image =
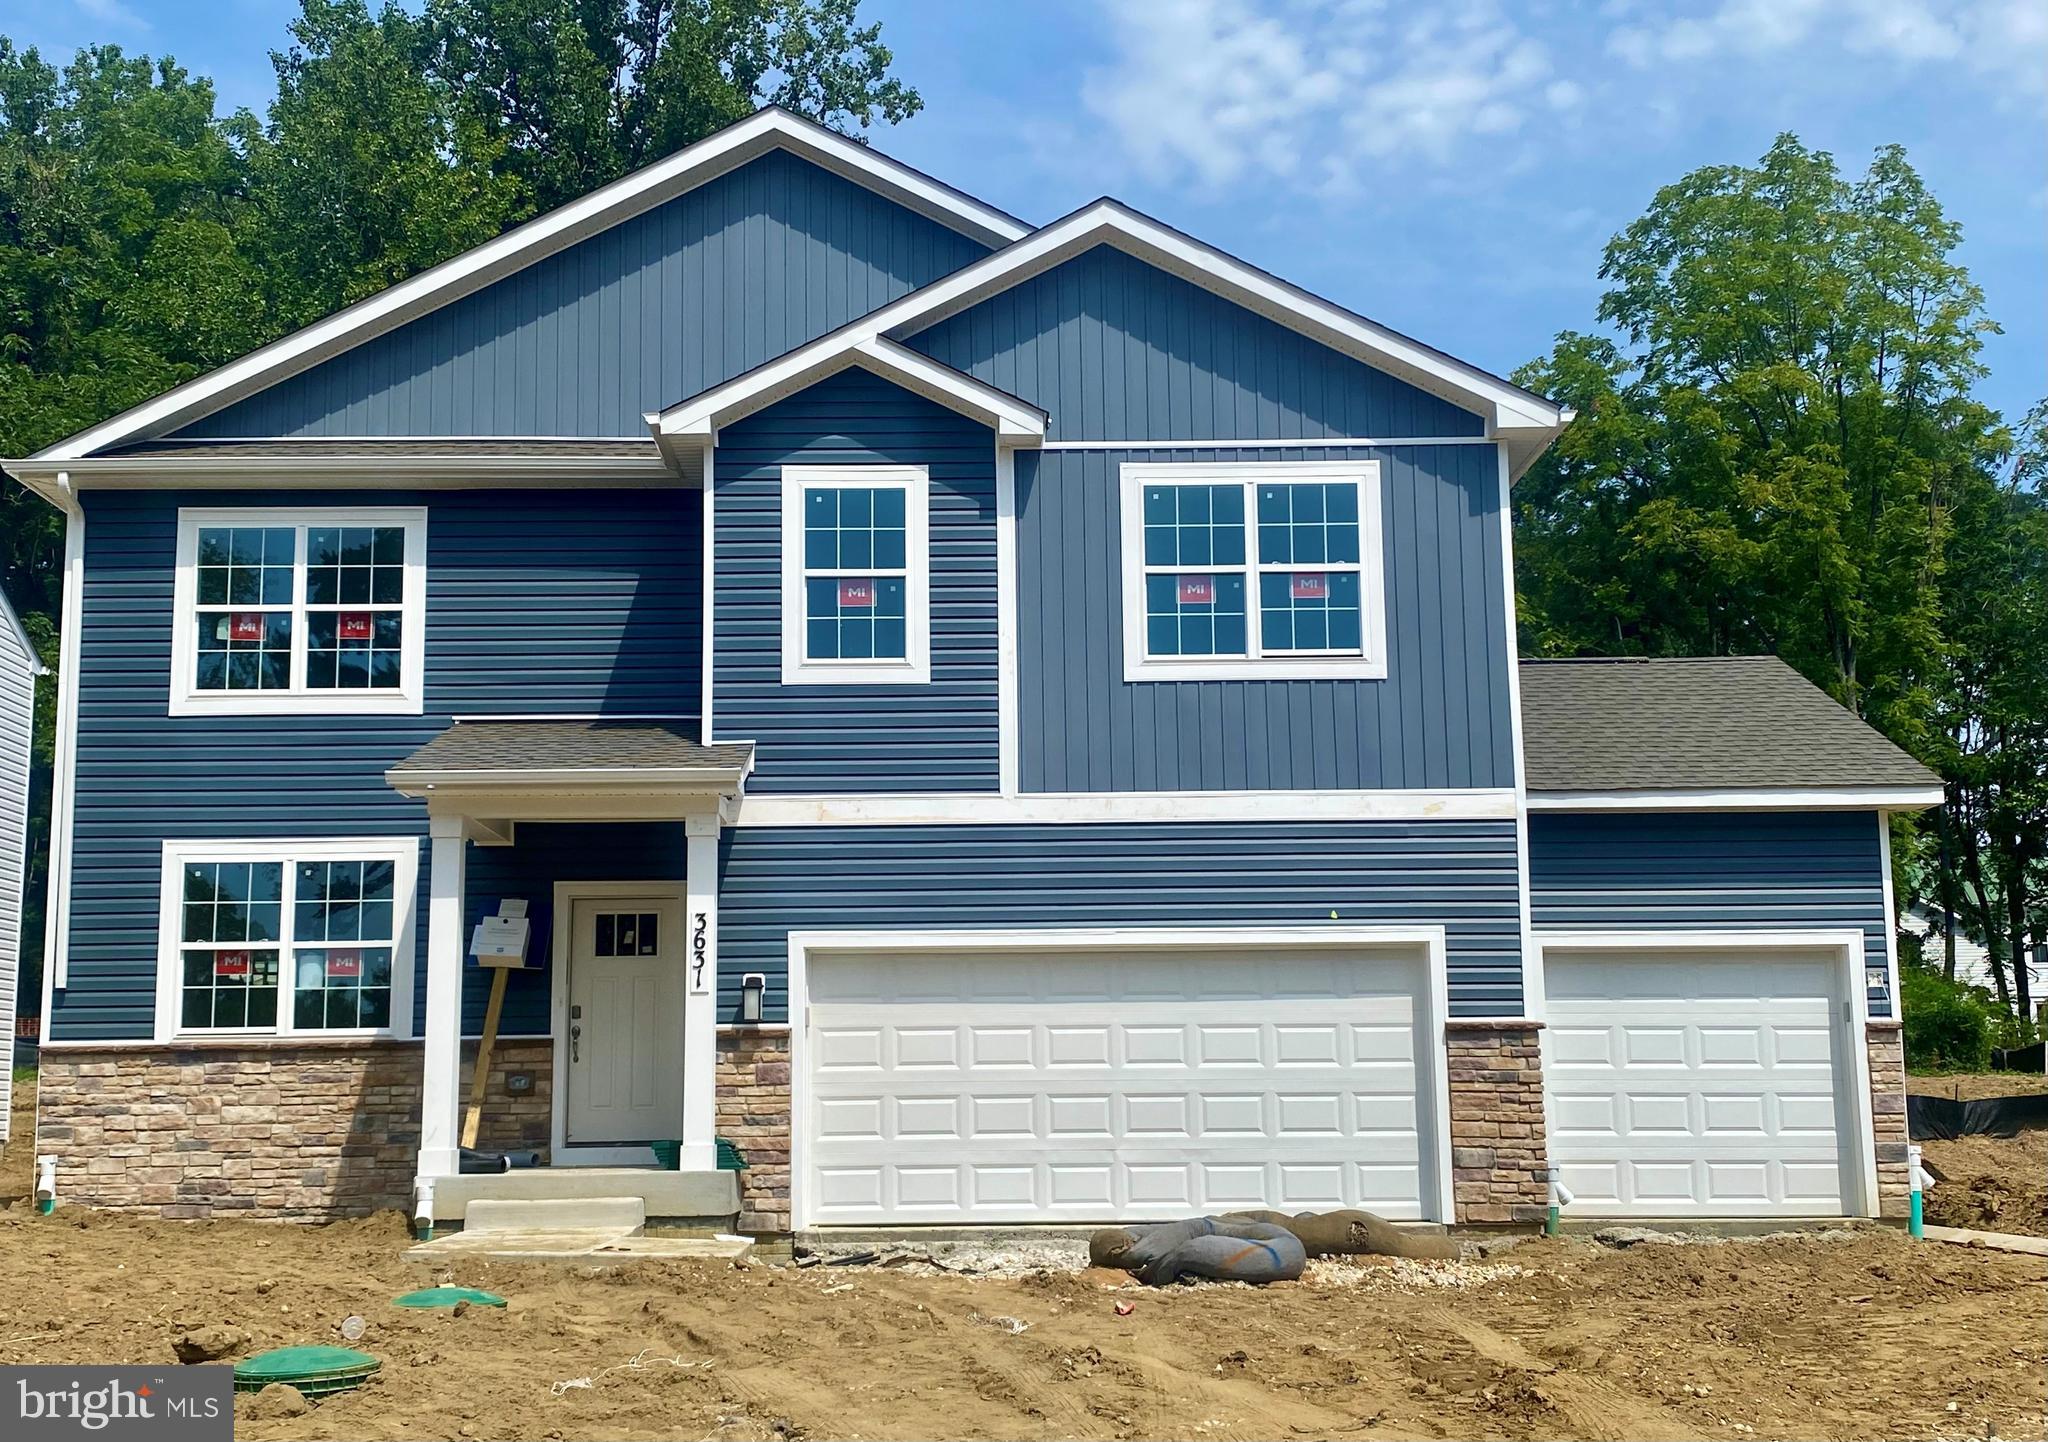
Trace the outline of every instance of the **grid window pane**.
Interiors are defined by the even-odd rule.
[[[364,690],[397,689],[401,682],[404,617],[400,611],[309,611],[307,618],[307,687],[311,690]]]
[[[195,613],[195,687],[204,691],[279,690],[290,686],[293,615],[288,611],[201,609]]]
[[[196,557],[196,596],[201,605],[263,606],[291,604],[296,533],[292,527],[220,527],[200,527]]]
[[[1218,573],[1149,574],[1145,579],[1147,654],[1165,656],[1242,656],[1248,653],[1244,577],[1240,574]]]
[[[308,529],[307,556],[307,601],[313,605],[397,604],[403,598],[404,534],[403,527],[313,527]]]
[[[395,925],[395,869],[389,861],[340,860],[297,863],[295,870],[293,981],[293,1023],[307,1030],[372,1028],[389,1025],[392,945]]]
[[[1265,652],[1358,652],[1362,647],[1361,579],[1358,572],[1291,571],[1260,574],[1261,645]]]
[[[279,952],[273,950],[233,947],[189,948],[182,951],[183,982],[180,1019],[182,1027],[197,1029],[268,1027],[275,1026]]]
[[[809,570],[902,569],[907,551],[906,493],[903,487],[806,487],[803,492],[805,567]]]
[[[1329,563],[1354,564],[1359,560],[1359,524],[1356,483],[1349,482],[1323,483],[1261,484],[1257,491],[1258,560],[1265,564],[1313,565]]]
[[[808,577],[805,584],[807,655],[812,659],[907,659],[907,585],[902,577],[879,577]]]
[[[657,954],[659,947],[658,914],[639,912],[607,912],[596,915],[595,954],[600,957],[649,956]]]
[[[1143,519],[1145,564],[1153,566],[1235,566],[1244,564],[1245,555],[1243,487],[1235,485],[1151,485],[1144,488]]]

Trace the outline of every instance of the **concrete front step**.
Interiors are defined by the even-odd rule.
[[[731,1230],[740,1207],[736,1174],[728,1171],[680,1171],[619,1167],[555,1167],[441,1177],[434,1184],[432,1215],[435,1222],[470,1225],[469,1207],[480,1202],[565,1202],[577,1204],[606,1199],[637,1199],[641,1205],[640,1220]]]
[[[622,1236],[638,1235],[644,1228],[647,1214],[645,1200],[639,1196],[524,1199],[478,1198],[469,1201],[463,1221],[464,1231],[543,1231],[574,1230]]]

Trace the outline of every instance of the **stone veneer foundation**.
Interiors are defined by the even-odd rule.
[[[1454,1021],[1446,1025],[1446,1042],[1456,1222],[1465,1225],[1522,1224],[1542,1221],[1547,1205],[1547,1157],[1538,1023],[1471,1023]]]
[[[716,1083],[716,1130],[743,1152],[749,1166],[738,1174],[741,1194],[738,1231],[758,1235],[787,1234],[791,1229],[791,1136],[792,1124],[791,1039],[787,1028],[775,1030],[735,1030],[719,1032]]]
[[[194,1043],[171,1048],[124,1049],[44,1047],[40,1063],[35,1153],[56,1156],[58,1203],[153,1213],[167,1218],[256,1217],[316,1221],[409,1207],[419,1140],[422,1054],[417,1042],[350,1041],[278,1043]],[[485,1149],[540,1150],[545,1160],[550,1128],[552,1043],[545,1039],[501,1041],[494,1055],[479,1142]],[[514,1098],[503,1091],[506,1072],[533,1072],[533,1092]],[[465,1043],[462,1096],[466,1106],[475,1045]]]
[[[1908,1143],[1902,1025],[1896,1021],[1872,1020],[1865,1026],[1880,1213],[1885,1218],[1906,1217],[1910,1208],[1907,1150]]]

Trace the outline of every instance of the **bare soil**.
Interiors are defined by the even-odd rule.
[[[1064,1271],[997,1280],[874,1269],[669,1264],[582,1268],[466,1262],[442,1273],[401,1260],[407,1231],[397,1215],[320,1227],[244,1222],[166,1223],[66,1209],[39,1219],[20,1192],[0,1216],[0,1363],[171,1362],[171,1339],[186,1328],[221,1324],[248,1334],[235,1356],[282,1345],[339,1341],[344,1318],[365,1318],[361,1347],[384,1360],[378,1381],[291,1418],[238,1416],[238,1438],[406,1439],[1247,1438],[2038,1438],[2047,1433],[2048,1262],[1909,1240],[1893,1230],[1615,1251],[1580,1240],[1527,1241],[1480,1263],[1322,1266],[1304,1284],[1140,1289],[1114,1273]],[[391,1306],[398,1292],[447,1279],[505,1294],[508,1308],[420,1314]]]
[[[2048,1130],[2034,1129],[2010,1138],[1971,1136],[1948,1141],[1930,1140],[1921,1143],[1926,1160],[1942,1178],[1924,1197],[1926,1220],[1941,1225],[2048,1237]],[[2005,1072],[1909,1076],[1908,1094],[1948,1097],[1967,1101],[2048,1091],[2048,1075]]]
[[[2048,1091],[2048,1074],[2015,1072],[1978,1073],[1916,1074],[1907,1076],[1906,1091],[1911,1095],[1935,1096],[1967,1101]]]

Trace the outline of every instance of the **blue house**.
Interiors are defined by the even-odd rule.
[[[1902,1201],[1904,1125],[1885,813],[1939,803],[1939,781],[1773,659],[1517,664],[1509,488],[1571,419],[1557,405],[1106,199],[1036,227],[802,119],[771,110],[6,469],[69,518],[38,1153],[55,1159],[58,1200],[179,1215],[323,1217],[398,1205],[451,1224],[505,1178],[462,1170],[464,1153],[536,1152],[556,1195],[641,1195],[655,1214],[728,1217],[765,1234],[843,1225],[1083,1223],[1236,1208],[1357,1207],[1449,1224],[1530,1221],[1556,1168],[1578,1214],[1623,1216],[1879,1215]],[[493,946],[519,960],[492,1007]],[[719,1138],[747,1153],[744,1173],[717,1170]]]

